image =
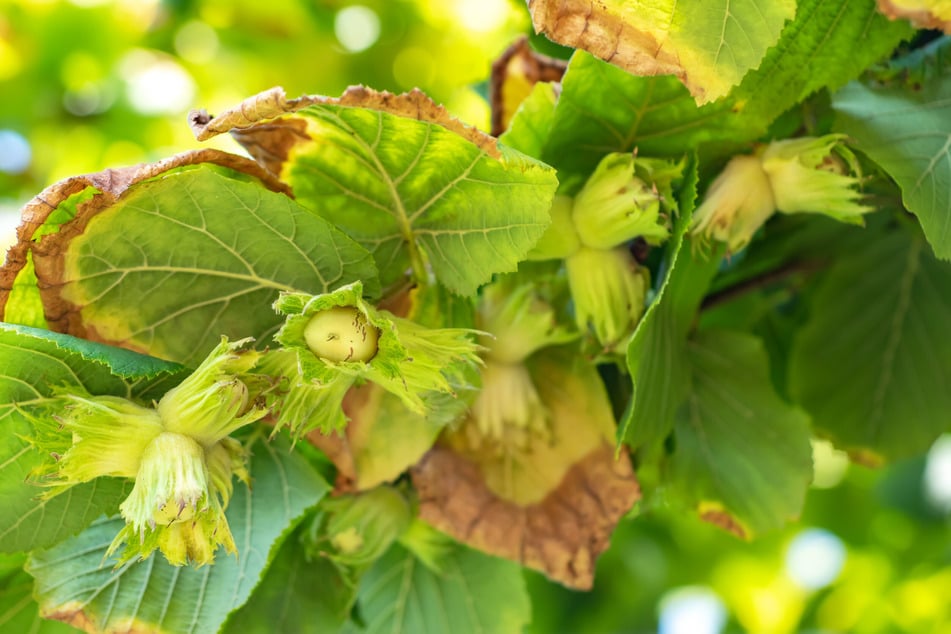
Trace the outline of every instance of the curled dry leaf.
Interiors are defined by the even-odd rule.
[[[543,55],[531,49],[527,37],[521,37],[508,48],[492,65],[489,89],[489,98],[491,110],[491,134],[497,136],[503,133],[508,127],[512,117],[520,104],[528,95],[535,84],[539,82],[560,82],[567,67],[567,62]]]
[[[437,124],[455,133],[474,144],[494,158],[501,156],[494,138],[450,115],[447,110],[418,89],[398,95],[384,91],[377,91],[361,86],[351,86],[338,98],[319,96],[305,96],[288,100],[284,88],[276,87],[251,97],[232,108],[212,118],[205,110],[193,110],[189,115],[189,121],[196,139],[202,141],[230,131],[250,154],[273,173],[278,174],[292,147],[301,141],[309,141],[306,120],[286,116],[313,105],[332,105],[372,109],[411,119]]]
[[[90,219],[116,202],[134,185],[176,169],[192,165],[213,164],[252,176],[272,191],[290,194],[289,188],[256,163],[243,157],[213,149],[203,149],[183,153],[149,164],[142,164],[71,177],[49,186],[25,205],[21,212],[21,222],[17,229],[17,243],[10,248],[3,266],[0,270],[0,315],[4,314],[5,308],[17,276],[27,264],[29,252],[33,252],[37,276],[47,318],[52,329],[81,336],[86,334],[75,318],[75,308],[59,296],[63,269],[64,245],[74,236],[81,234]],[[75,218],[64,225],[61,231],[34,241],[36,233],[65,200],[89,188],[96,190],[92,197],[78,205]]]
[[[474,547],[536,569],[570,588],[587,589],[592,586],[596,558],[606,549],[615,525],[641,496],[627,453],[615,456],[613,420],[608,400],[596,372],[550,349],[536,355],[529,364],[541,401],[549,412],[550,438],[535,437],[526,448],[471,447],[465,425],[473,425],[471,417],[458,432],[447,436],[413,469],[412,476],[420,497],[420,516],[433,526]]]

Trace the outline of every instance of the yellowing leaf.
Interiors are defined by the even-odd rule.
[[[542,32],[558,43],[583,49],[635,75],[675,75],[685,84],[698,103],[710,102],[725,95],[750,71],[758,67],[768,49],[776,43],[786,22],[795,16],[796,0],[608,0],[528,0],[536,32]]]
[[[525,451],[506,450],[502,454],[469,448],[459,435],[434,448],[413,470],[413,480],[420,495],[420,516],[438,529],[479,550],[520,562],[571,588],[588,589],[592,586],[596,558],[606,549],[615,525],[641,495],[626,452],[615,458],[614,425],[608,400],[596,371],[591,366],[560,351],[552,353],[550,349],[533,357],[529,367],[542,402],[550,412],[550,442],[537,437]]]
[[[282,321],[270,306],[280,291],[324,292],[359,279],[370,296],[378,292],[376,268],[366,250],[286,195],[287,188],[253,161],[212,149],[176,155],[160,162],[72,178],[48,188],[25,207],[18,242],[0,273],[0,307],[7,301],[20,273],[31,255],[45,317],[51,329],[188,364],[200,360],[225,334],[234,339],[252,336],[265,343]],[[95,187],[96,193],[78,205],[56,232],[45,232],[62,207],[71,205],[71,194]]]

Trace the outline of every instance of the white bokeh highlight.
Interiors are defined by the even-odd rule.
[[[828,586],[838,578],[846,559],[846,549],[841,539],[825,529],[810,528],[799,533],[791,542],[786,552],[785,567],[787,575],[800,587],[807,590],[815,590]]]
[[[665,594],[660,602],[660,613],[658,634],[721,634],[727,619],[727,611],[723,602],[712,589],[701,586],[687,586],[672,590]]]
[[[380,33],[380,22],[376,13],[370,8],[360,5],[352,5],[342,9],[336,14],[334,26],[335,36],[343,48],[352,53],[360,52],[369,48],[378,40]]]
[[[14,130],[0,129],[0,172],[12,174],[19,174],[25,172],[30,166],[32,159],[32,149],[26,138]]]
[[[925,496],[929,503],[937,510],[945,514],[951,514],[951,435],[946,434],[938,438],[929,450],[923,477],[923,483]]]

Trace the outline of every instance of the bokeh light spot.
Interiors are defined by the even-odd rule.
[[[796,584],[805,589],[819,589],[832,583],[839,575],[845,562],[846,552],[842,540],[828,530],[812,528],[802,531],[793,539],[787,550],[785,562],[787,574]]]
[[[926,499],[938,510],[946,514],[951,513],[951,435],[942,435],[934,444],[929,451],[923,478]]]
[[[0,129],[0,172],[12,174],[19,174],[25,172],[30,165],[32,158],[32,153],[30,144],[22,135],[15,131],[6,129]]]
[[[142,114],[150,115],[182,113],[192,105],[195,92],[195,85],[190,75],[181,66],[170,59],[144,50],[135,50],[126,55],[120,63],[120,74],[126,82],[126,95],[133,109]]]
[[[334,28],[335,34],[339,42],[347,51],[354,53],[366,50],[376,42],[380,34],[380,22],[376,13],[370,8],[359,5],[353,5],[342,9],[336,14]]]
[[[22,64],[21,57],[19,53],[11,43],[0,37],[0,80],[4,80],[13,77],[20,72]]]
[[[505,0],[454,0],[454,12],[467,30],[480,33],[488,32],[503,26],[511,10],[509,3]]]
[[[727,612],[722,600],[711,589],[700,586],[688,586],[675,589],[664,595],[660,602],[659,634],[720,634],[726,622]]]
[[[846,453],[836,449],[829,441],[818,439],[812,439],[814,473],[811,487],[819,489],[827,489],[832,488],[840,484],[847,472],[850,462]]]
[[[16,229],[20,220],[20,215],[19,213],[20,205],[10,199],[0,199],[0,265],[5,261],[7,250],[17,242]]]
[[[198,64],[205,63],[213,60],[218,52],[220,43],[216,31],[208,24],[199,20],[193,20],[183,25],[176,33],[174,41],[175,50],[182,58],[190,62]]]

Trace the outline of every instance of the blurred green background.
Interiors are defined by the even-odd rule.
[[[526,7],[515,0],[162,0],[0,0],[0,244],[8,245],[20,206],[47,185],[71,175],[152,160],[198,146],[186,125],[186,113],[194,107],[214,113],[268,87],[283,85],[291,97],[305,93],[335,95],[352,83],[400,92],[418,86],[462,119],[487,130],[490,112],[483,96],[491,61],[517,36],[530,30]],[[619,527],[610,551],[601,559],[593,592],[570,592],[526,572],[534,603],[532,632],[662,632],[666,634],[713,634],[721,632],[951,632],[951,437],[944,437],[926,457],[874,471],[854,466],[823,442],[816,445],[816,478],[800,522],[748,544],[701,523],[684,510],[671,507],[660,491]],[[207,145],[238,152],[238,146],[224,136]]]

